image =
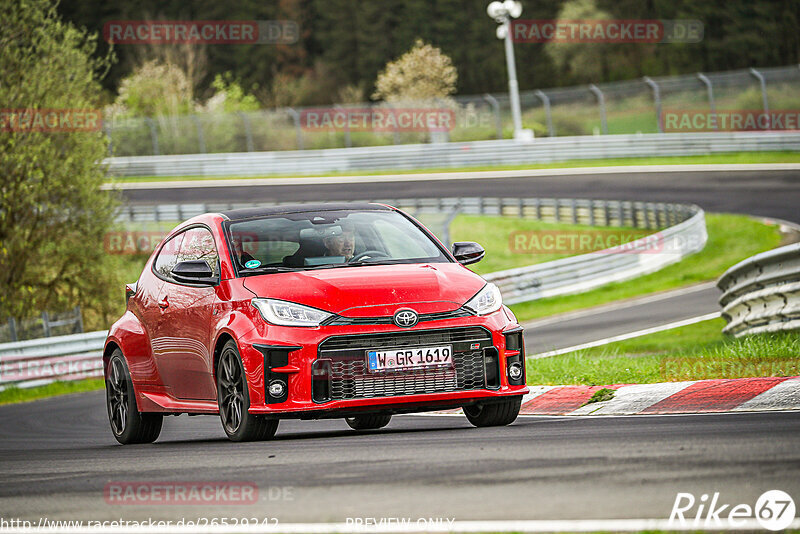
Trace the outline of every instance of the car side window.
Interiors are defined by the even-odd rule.
[[[154,263],[154,270],[161,276],[168,279],[172,279],[171,271],[178,262],[178,256],[185,231],[174,236],[164,243]]]
[[[207,262],[214,275],[219,275],[219,270],[218,255],[213,236],[209,230],[205,228],[198,227],[190,229],[185,232],[178,256],[178,261],[203,260]]]

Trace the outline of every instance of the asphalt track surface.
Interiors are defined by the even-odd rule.
[[[646,518],[667,519],[678,492],[720,494],[720,503],[754,503],[761,492],[780,488],[796,498],[800,495],[800,413],[781,413],[577,418],[524,416],[508,427],[475,429],[461,416],[399,416],[381,431],[360,434],[348,429],[343,421],[283,421],[274,441],[238,444],[226,441],[217,416],[167,418],[160,439],[153,445],[118,446],[108,430],[102,391],[0,407],[0,518],[140,519],[152,518],[241,517],[277,518],[281,522],[345,522],[348,517],[453,518],[457,520]],[[221,481],[256,483],[259,502],[247,505],[206,504],[201,506],[108,504],[103,496],[106,483],[129,481]]]
[[[694,203],[711,212],[727,212],[779,218],[800,223],[800,170],[741,170],[718,172],[629,172],[489,179],[398,181],[369,183],[361,181],[333,184],[303,184],[303,178],[297,178],[297,185],[225,186],[188,189],[130,189],[123,192],[125,201],[136,204],[211,202],[326,201],[391,198],[435,198],[456,196],[574,198]]]

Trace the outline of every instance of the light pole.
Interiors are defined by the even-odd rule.
[[[524,140],[533,139],[533,131],[522,128],[521,114],[518,83],[517,81],[512,37],[511,32],[511,19],[520,17],[522,10],[522,4],[517,0],[492,1],[487,8],[487,14],[499,24],[496,33],[497,37],[504,40],[509,83],[510,102],[514,127],[514,138]]]

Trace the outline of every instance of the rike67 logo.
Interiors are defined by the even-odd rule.
[[[734,505],[722,502],[718,491],[712,495],[704,494],[698,499],[691,493],[677,493],[669,519],[670,527],[689,528],[762,528],[773,531],[784,530],[794,522],[796,510],[794,501],[786,492],[779,490],[770,490],[762,494],[756,501],[754,506],[744,503]]]

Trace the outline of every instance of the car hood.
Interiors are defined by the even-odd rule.
[[[420,313],[432,313],[456,310],[482,288],[486,281],[458,263],[429,263],[348,267],[270,274],[246,277],[243,283],[245,287],[260,297],[279,299],[306,305],[348,317],[366,317],[392,315],[398,308],[411,307]]]

